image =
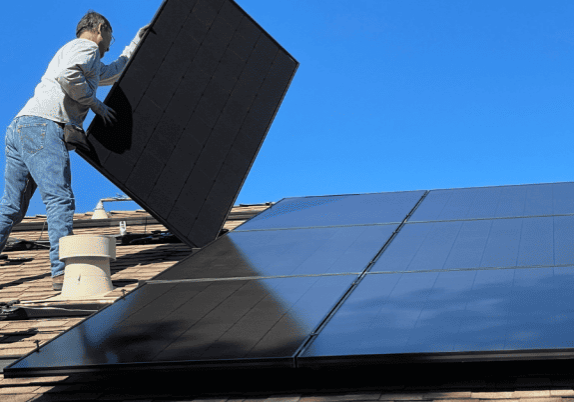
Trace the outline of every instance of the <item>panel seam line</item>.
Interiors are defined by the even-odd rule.
[[[372,260],[368,263],[366,267],[359,276],[350,286],[314,330],[308,335],[306,339],[293,355],[293,367],[298,369],[299,365],[298,359],[307,349],[318,335],[330,321],[340,308],[353,292],[374,265],[378,259],[388,247],[412,215],[430,192],[427,190],[422,196],[387,240]]]

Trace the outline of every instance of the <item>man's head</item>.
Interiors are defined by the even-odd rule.
[[[76,38],[83,38],[91,40],[98,45],[101,58],[108,51],[113,37],[111,25],[105,17],[98,13],[90,9],[79,22],[77,26],[76,33]]]

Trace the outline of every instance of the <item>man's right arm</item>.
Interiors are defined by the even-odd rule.
[[[99,51],[97,47],[91,46],[78,46],[78,48],[73,50],[65,68],[64,67],[55,79],[69,97],[81,104],[90,108],[104,119],[104,123],[110,121],[110,116],[113,110],[107,106],[96,97],[97,82],[98,80],[96,66],[99,61]],[[87,78],[93,78],[96,82],[94,88],[89,84]]]

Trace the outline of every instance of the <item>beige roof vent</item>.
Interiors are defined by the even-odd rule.
[[[91,219],[107,219],[110,217],[109,216],[105,210],[102,202],[124,201],[132,201],[132,199],[128,197],[117,196],[114,198],[108,198],[100,199],[95,209]]]
[[[100,200],[97,205],[95,209],[91,219],[105,219],[109,218],[109,217],[104,208],[102,200]]]
[[[113,290],[110,268],[110,259],[116,260],[116,247],[115,238],[102,235],[73,235],[60,238],[59,258],[66,263],[64,280],[61,295],[55,298],[62,299],[83,299],[97,297]]]

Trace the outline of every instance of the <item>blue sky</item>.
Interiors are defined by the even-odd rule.
[[[574,89],[574,2],[563,0],[544,1],[524,0],[237,0],[238,4],[300,62],[301,65],[235,204],[277,201],[285,197],[571,181],[573,177]],[[0,57],[0,119],[6,127],[31,96],[54,53],[73,37],[78,20],[91,8],[106,16],[112,24],[116,41],[102,62],[114,61],[142,25],[150,21],[162,0],[36,1],[3,3],[4,14],[10,16],[0,27],[3,42]],[[77,212],[93,211],[99,199],[123,193],[72,151],[72,180]],[[37,193],[31,203],[27,215],[44,214],[46,209]],[[137,209],[135,202],[107,204],[106,210]],[[110,87],[101,87],[97,97],[104,99]],[[5,160],[2,152],[0,162],[3,170]]]

